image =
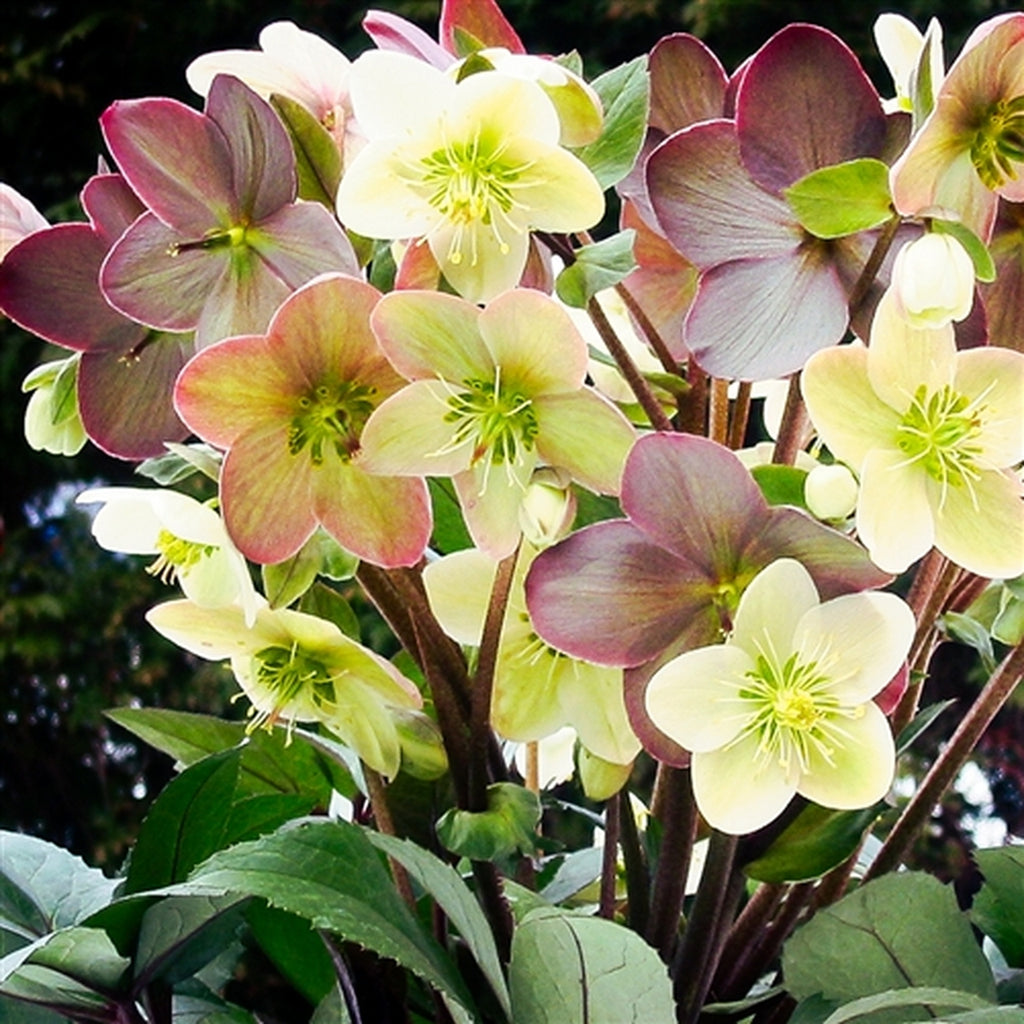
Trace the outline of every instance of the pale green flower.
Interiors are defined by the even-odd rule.
[[[653,675],[646,694],[646,708],[656,726],[691,753],[694,796],[702,815],[715,829],[736,835],[755,831],[777,818],[796,793],[827,808],[852,809],[870,806],[887,794],[894,774],[895,748],[888,721],[871,699],[887,685],[905,661],[915,630],[914,616],[902,599],[887,593],[863,592],[841,596],[821,604],[809,572],[795,559],[779,559],[760,572],[741,597],[730,636],[726,643],[688,651],[667,663]]]

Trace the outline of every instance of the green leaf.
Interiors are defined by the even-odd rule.
[[[331,587],[318,580],[302,597],[298,606],[300,611],[333,622],[347,636],[359,642],[361,629],[358,617],[347,600]]]
[[[316,534],[320,542],[321,563],[320,574],[326,578],[336,582],[346,581],[354,577],[359,565],[359,558],[344,548],[331,536],[324,529],[319,529]]]
[[[748,877],[764,882],[772,883],[809,881],[820,877],[849,858],[860,846],[865,833],[888,806],[882,801],[864,810],[844,811],[830,810],[810,803],[772,844],[764,854],[742,868]]]
[[[248,908],[246,916],[258,944],[286,978],[314,1005],[327,996],[336,983],[336,977],[331,957],[321,937],[304,917],[289,913],[260,901],[254,901]]]
[[[897,757],[910,749],[914,743],[934,722],[944,711],[955,704],[956,700],[947,700],[930,705],[922,709],[915,717],[900,733],[896,740]]]
[[[891,198],[888,185],[889,169],[882,161],[871,158],[860,158],[812,171],[784,190],[783,194],[801,225],[811,234],[824,239],[838,238],[879,226],[892,217]]]
[[[452,867],[412,842],[369,830],[366,834],[372,844],[397,861],[424,890],[430,894],[457,930],[490,984],[506,1016],[511,1020],[511,1009],[508,992],[492,931],[477,901],[460,876]]]
[[[588,302],[597,292],[613,286],[623,280],[636,266],[633,251],[636,235],[635,229],[625,229],[601,241],[575,249],[575,262],[565,268],[556,280],[556,294],[567,305],[584,309]]]
[[[32,1005],[15,999],[0,995],[0,1024],[68,1024],[68,1018],[44,1007]]]
[[[806,510],[804,491],[807,471],[793,466],[770,464],[754,466],[750,472],[770,505],[788,505]]]
[[[623,1024],[629,1020],[649,1024],[672,1024],[676,1020],[668,971],[656,953],[638,935],[624,927],[602,919],[575,916],[554,908],[542,908],[527,914],[514,933],[510,971],[510,983],[514,1024]]]
[[[352,1024],[350,1014],[339,986],[335,985],[325,998],[319,1004],[311,1019],[310,1024]]]
[[[269,101],[281,119],[290,136],[295,153],[299,198],[321,203],[334,213],[335,199],[343,171],[341,154],[331,135],[313,114],[297,101],[279,94],[272,94]]]
[[[219,480],[219,473],[222,455],[213,448],[203,443],[185,444],[165,442],[168,452],[162,455],[146,459],[136,467],[135,472],[142,476],[153,480],[163,486],[168,486],[193,476],[198,470],[215,482]]]
[[[973,994],[937,987],[907,987],[885,991],[850,1002],[836,1010],[827,1017],[824,1024],[844,1024],[874,1014],[878,1011],[898,1007],[924,1007],[933,1009],[986,1009],[991,1007],[990,1003]]]
[[[299,599],[313,584],[321,568],[321,555],[319,537],[315,532],[297,553],[282,562],[262,565],[261,570],[264,591],[271,608],[285,608]]]
[[[197,982],[194,981],[181,986],[174,993],[172,1006],[173,1024],[259,1024],[248,1011],[226,1002]]]
[[[541,896],[551,904],[559,904],[575,895],[598,879],[601,872],[603,857],[603,850],[597,847],[589,847],[575,851],[564,857],[553,877],[542,889]]]
[[[261,897],[273,906],[305,918],[316,928],[328,930],[383,957],[392,959],[472,1012],[474,1005],[454,965],[433,938],[425,932],[398,894],[382,858],[361,828],[341,822],[306,822],[249,843],[243,843],[214,855],[194,872],[190,882],[176,888],[182,892],[215,890]]]
[[[842,1004],[883,991],[914,986],[955,988],[994,1003],[996,993],[992,973],[975,937],[967,916],[959,910],[953,890],[928,874],[906,872],[884,876],[862,886],[832,906],[822,909],[790,938],[783,951],[783,970],[789,992],[799,1001],[820,992],[822,998]],[[878,1012],[872,1024],[904,1024],[911,1019],[906,1010]]]
[[[593,142],[575,151],[575,155],[588,166],[604,190],[620,182],[631,170],[640,151],[646,132],[649,103],[649,79],[645,55],[604,73],[591,83],[601,100],[604,111],[604,122],[601,136]]]
[[[978,652],[985,671],[990,674],[995,671],[996,659],[989,631],[984,625],[969,615],[950,611],[941,616],[939,623],[949,638],[969,646]]]
[[[432,545],[440,554],[447,554],[474,546],[463,519],[460,506],[451,481],[430,478],[428,484],[432,505],[434,525],[432,537]]]
[[[77,390],[77,376],[80,357],[73,356],[63,361],[54,381],[53,394],[50,404],[51,422],[56,427],[78,413]]]
[[[971,919],[997,946],[1011,968],[1024,968],[1024,847],[1004,847],[975,852],[975,859],[984,878],[984,882],[971,907]]]
[[[961,222],[937,219],[933,219],[930,224],[933,231],[950,235],[958,240],[971,258],[977,280],[986,283],[994,281],[997,273],[994,261],[986,244],[969,228]]]
[[[494,860],[509,856],[516,852],[530,854],[536,846],[536,831],[541,815],[540,801],[535,794],[521,786],[511,783],[496,783],[487,788],[488,810],[476,813],[451,808],[439,819],[436,826],[437,836],[446,849],[473,860]]]
[[[1008,587],[1004,587],[998,612],[991,626],[991,634],[994,639],[1008,646],[1015,646],[1024,639],[1024,601],[1019,597]]]
[[[935,102],[935,95],[941,83],[932,80],[932,52],[938,48],[940,67],[942,63],[942,50],[941,29],[938,22],[929,24],[924,37],[917,64],[911,75],[909,89],[913,110],[912,131],[915,135],[934,108]]]
[[[615,497],[604,495],[600,495],[574,484],[573,491],[577,501],[577,510],[573,528],[579,530],[582,526],[601,521],[623,517],[621,506]]]

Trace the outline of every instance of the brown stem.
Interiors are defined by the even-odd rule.
[[[781,904],[788,890],[788,885],[762,883],[747,902],[728,934],[723,950],[720,967],[714,982],[714,989],[726,998],[736,989],[735,979],[742,969],[745,960]]]
[[[962,720],[948,743],[940,752],[919,788],[907,804],[865,876],[866,881],[893,870],[899,865],[926,823],[942,795],[953,782],[986,728],[1024,675],[1024,643],[1016,646],[1000,664]]]
[[[688,392],[682,397],[679,418],[679,431],[704,436],[706,426],[709,385],[709,377],[698,365],[692,356],[688,362],[686,376],[689,386]]]
[[[712,378],[710,391],[708,423],[708,436],[719,444],[726,445],[728,441],[729,400],[728,395],[729,381],[719,378]]]
[[[679,362],[672,355],[657,329],[625,284],[621,282],[614,287],[627,309],[639,325],[648,343],[658,359],[666,373],[679,376]]]
[[[627,925],[642,936],[648,926],[650,891],[650,879],[647,865],[632,809],[628,790],[624,787],[616,796],[619,806],[620,845],[624,863],[628,904]]]
[[[806,438],[808,420],[800,389],[800,373],[795,373],[790,379],[789,387],[779,432],[774,449],[772,463],[782,465],[793,465],[798,452],[803,448]]]
[[[590,318],[619,369],[654,428],[660,431],[671,431],[673,428],[660,403],[619,338],[596,299],[590,298],[586,308]]]
[[[737,395],[734,403],[731,423],[729,428],[727,444],[730,449],[735,450],[742,448],[745,440],[751,406],[752,384],[748,381],[741,381],[738,385]]]
[[[366,781],[368,793],[376,827],[381,833],[391,836],[397,835],[387,798],[386,787],[381,775],[363,763],[363,774]],[[389,856],[389,862],[397,890],[409,908],[415,910],[415,899],[408,874],[403,866]]]
[[[617,868],[617,857],[620,834],[620,807],[617,799],[613,798],[605,803],[605,821],[599,901],[598,916],[611,921],[614,917],[616,900]]]
[[[848,309],[851,318],[858,312],[868,293],[895,238],[902,221],[897,213],[884,226],[863,268],[848,297]]]

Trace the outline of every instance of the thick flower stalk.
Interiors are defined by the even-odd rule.
[[[373,313],[372,326],[391,363],[411,382],[372,414],[362,435],[362,463],[369,472],[412,477],[452,477],[470,533],[478,545],[497,559],[512,553],[520,538],[520,507],[536,467],[545,465],[565,470],[572,479],[599,493],[618,493],[623,461],[636,433],[613,405],[585,386],[587,347],[561,305],[546,296],[526,289],[504,293],[482,310],[459,298],[431,292],[396,292],[384,297]]]
[[[326,275],[298,290],[277,310],[266,334],[231,337],[200,352],[182,371],[174,396],[183,420],[204,439],[227,452],[221,474],[221,498],[227,528],[241,551],[258,563],[279,562],[297,552],[320,524],[347,550],[366,560],[389,567],[414,564],[422,554],[430,534],[431,519],[426,487],[421,480],[369,476],[361,462],[361,433],[372,411],[404,384],[381,351],[370,328],[370,314],[381,294],[363,281],[341,275]]]
[[[557,110],[539,84],[497,71],[480,71],[461,80],[404,54],[379,51],[366,53],[353,64],[351,86],[354,112],[369,141],[345,174],[338,193],[337,214],[347,228],[372,238],[411,240],[427,243],[442,272],[458,293],[474,302],[485,302],[518,283],[526,265],[531,229],[564,232],[588,229],[602,217],[605,204],[600,186],[586,166],[559,145],[561,128]]]
[[[991,346],[957,352],[951,324],[939,329],[914,329],[901,317],[889,292],[876,310],[869,347],[845,346],[821,351],[808,362],[802,378],[803,395],[820,436],[836,458],[847,463],[861,478],[856,514],[857,533],[877,565],[889,572],[902,572],[934,545],[953,562],[981,576],[1012,579],[1024,571],[1024,487],[1016,470],[1024,456],[1024,354]]]
[[[689,651],[668,662],[653,676],[646,694],[647,711],[657,726],[691,752],[695,802],[710,826],[731,834],[751,833],[774,820],[797,793],[830,809],[853,809],[869,806],[884,797],[892,782],[895,760],[894,740],[886,717],[872,700],[900,670],[913,640],[915,624],[911,609],[895,594],[868,592],[847,595],[822,603],[808,571],[796,561],[784,559],[771,563],[755,577],[740,600],[732,632],[725,643]]]

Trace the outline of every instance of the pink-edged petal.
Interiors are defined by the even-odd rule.
[[[486,454],[467,470],[454,476],[453,480],[469,533],[475,544],[496,560],[513,553],[519,543],[521,535],[519,509],[536,460],[528,455],[517,465],[492,463]]]
[[[977,480],[946,489],[944,496],[939,493],[939,484],[929,481],[935,515],[935,543],[939,550],[955,563],[978,575],[989,578],[1012,579],[1024,573],[1024,489],[1019,478],[1011,471],[981,473]]]
[[[288,372],[287,364],[275,358],[273,340],[260,336],[228,338],[198,353],[186,366],[178,378],[174,398],[179,413],[193,431],[209,442],[223,448],[229,447],[244,433],[252,432],[271,422],[284,426],[293,414],[296,397],[296,382]]]
[[[850,810],[868,807],[885,797],[892,783],[895,764],[895,747],[889,723],[878,707],[870,702],[862,706],[859,717],[835,718],[835,727],[843,732],[842,740],[834,745],[828,759],[814,745],[810,747],[808,770],[801,775],[797,788],[801,795],[825,807],[842,810]]]
[[[328,211],[321,204],[301,202],[284,206],[266,218],[255,228],[246,233],[246,245],[256,252],[263,263],[273,274],[291,288],[296,288],[322,273],[334,272],[360,276],[358,261],[348,237]]]
[[[719,60],[706,45],[694,36],[684,33],[675,33],[662,38],[651,50],[648,67],[651,85],[649,125],[668,134],[698,122],[722,117],[724,109],[727,76]]]
[[[261,333],[266,330],[274,312],[292,291],[287,285],[260,265],[254,253],[246,250],[235,255],[226,269],[213,283],[196,326],[196,345],[203,347],[230,336]]]
[[[239,209],[248,219],[259,222],[296,197],[295,161],[290,138],[281,121],[266,101],[240,80],[230,75],[217,75],[209,89],[205,113],[221,130],[228,143],[235,194]]]
[[[981,286],[981,293],[987,313],[990,344],[1024,352],[1024,331],[1021,327],[1020,309],[1024,309],[1024,203],[1011,203],[1004,201],[999,203],[999,211],[989,248],[997,265],[996,281]]]
[[[921,466],[907,464],[907,455],[895,449],[879,449],[869,453],[861,468],[861,486],[856,515],[857,533],[875,563],[886,572],[901,573],[931,549],[935,541],[935,525],[927,488],[928,475]]]
[[[453,391],[445,382],[424,380],[414,382],[387,399],[372,413],[361,434],[358,461],[370,473],[388,476],[452,476],[467,469],[472,458],[474,439],[472,435],[456,445],[456,424],[445,419],[450,408],[447,403]]]
[[[380,301],[371,318],[371,326],[383,349],[397,370],[410,380],[440,378],[457,383],[470,379],[493,381],[494,364],[478,326],[480,311],[473,305],[460,298],[435,292],[409,290],[388,294]]]
[[[493,299],[479,315],[479,331],[495,364],[501,367],[503,383],[524,390],[532,396],[577,390],[583,385],[588,359],[586,344],[564,308],[546,295],[529,289],[507,291]]]
[[[722,571],[731,573],[740,543],[750,534],[756,533],[767,507],[756,483],[732,452],[710,440],[693,435],[675,434],[652,434],[637,440],[627,459],[621,496],[622,506],[634,523],[662,548],[696,568],[710,582]]]
[[[703,573],[656,544],[630,522],[612,521],[587,527],[539,555],[531,567],[526,583],[527,602],[535,629],[552,646],[589,661],[619,667],[638,665],[650,660],[681,637],[698,636],[703,643],[713,640],[719,624],[710,602],[712,588]]]
[[[800,369],[812,353],[842,340],[848,321],[845,290],[829,260],[826,245],[812,242],[799,253],[762,259],[744,259],[717,266],[703,274],[684,327],[684,342],[699,364],[712,375],[743,380],[763,380],[784,376]]]
[[[719,120],[701,123],[672,135],[652,153],[647,163],[647,189],[660,226],[666,237],[685,257],[703,269],[736,259],[794,255],[804,235],[785,201],[757,187],[742,164],[734,122]]]
[[[796,786],[776,760],[759,754],[759,737],[755,732],[727,747],[693,756],[691,772],[695,799],[699,810],[709,825],[722,832],[738,835],[753,832],[768,824],[780,815],[795,794]]]
[[[957,358],[954,388],[956,392],[978,402],[981,409],[982,431],[973,444],[980,449],[977,458],[983,464],[999,468],[1015,466],[1024,459],[1024,354],[992,346],[961,352]]]
[[[67,348],[84,351],[109,351],[122,355],[139,342],[146,332],[120,314],[105,301],[99,289],[99,270],[108,246],[88,224],[61,224],[29,235],[9,252],[0,267],[0,308],[16,323],[49,341]]]
[[[873,449],[892,444],[900,418],[896,411],[876,395],[868,376],[868,350],[859,344],[829,348],[817,353],[808,360],[801,378],[801,389],[808,412],[817,432],[834,456],[858,472],[864,460]]]
[[[429,540],[432,524],[431,506],[426,485],[421,479],[371,476],[354,464],[346,464],[337,459],[327,458],[323,465],[313,469],[313,511],[325,528],[343,547],[365,561],[388,568],[415,565],[421,558]]]
[[[443,0],[440,17],[439,36],[441,43],[449,52],[462,55],[467,43],[476,48],[479,43],[486,47],[502,47],[513,53],[526,53],[525,49],[519,37],[494,0]]]
[[[421,60],[443,70],[455,61],[454,57],[445,50],[419,27],[401,17],[386,11],[370,10],[365,16],[362,23],[364,29],[379,49],[404,53]]]
[[[706,752],[725,746],[734,740],[749,722],[753,714],[749,702],[739,697],[746,675],[754,669],[754,661],[746,651],[730,644],[699,648],[683,653],[660,668],[651,679],[646,690],[646,709],[654,724],[681,746],[693,752]]]
[[[743,593],[734,620],[734,628],[729,642],[745,652],[752,664],[758,656],[776,654],[781,657],[793,648],[793,638],[802,616],[818,606],[819,596],[810,573],[801,563],[791,558],[780,558],[773,561],[758,573]]]
[[[814,170],[861,157],[880,157],[888,130],[880,99],[853,52],[834,34],[817,26],[798,24],[781,29],[754,56],[746,70],[737,100],[736,120],[743,160],[754,181],[776,194]]]
[[[167,227],[152,213],[146,213],[139,218],[111,249],[100,271],[100,286],[108,301],[126,316],[155,328],[173,331],[195,330],[211,291],[218,279],[230,273],[228,249],[218,251],[190,249],[171,254],[175,245],[184,241],[180,231]]]
[[[165,442],[185,440],[189,432],[175,411],[172,399],[175,379],[194,349],[191,339],[180,336],[158,335],[140,347],[132,358],[115,352],[84,353],[78,372],[78,401],[81,420],[91,440],[104,451],[117,457],[135,460],[158,456],[166,451]]]
[[[239,211],[232,174],[232,159],[224,135],[211,119],[175,100],[158,98],[117,101],[106,110],[100,121],[105,140],[122,173],[138,196],[162,221],[193,237],[201,237],[211,226],[235,223]]]
[[[543,395],[534,401],[539,427],[537,441],[538,454],[546,464],[567,469],[578,482],[600,493],[617,494],[620,489],[624,461],[637,436],[633,427],[614,405],[588,388],[568,393]]]
[[[221,496],[225,525],[237,548],[249,559],[262,565],[282,561],[297,552],[313,533],[317,524],[311,501],[313,465],[309,459],[291,455],[288,448],[287,427],[275,425],[247,434],[237,439],[225,457],[221,473]]]
[[[81,192],[81,202],[97,233],[110,245],[146,210],[120,174],[98,174],[90,178]]]

